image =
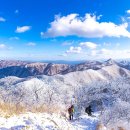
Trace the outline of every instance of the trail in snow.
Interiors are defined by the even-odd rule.
[[[74,119],[73,121],[69,121],[69,120],[65,118],[60,116],[60,115],[41,113],[38,114],[34,113],[28,113],[26,114],[22,114],[17,116],[13,116],[9,118],[0,117],[0,130],[94,130],[96,129],[96,125],[98,121],[97,117],[90,117],[86,115],[84,115],[78,118],[79,119]]]
[[[74,126],[75,130],[96,130],[96,128],[98,121],[97,117],[95,116],[92,117],[87,115],[84,115],[80,117],[72,122],[71,124]]]

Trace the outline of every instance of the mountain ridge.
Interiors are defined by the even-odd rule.
[[[14,76],[18,77],[23,78],[31,76],[42,75],[46,75],[50,76],[59,74],[63,75],[67,74],[71,72],[82,71],[90,69],[95,70],[99,70],[104,67],[106,66],[117,65],[120,67],[124,68],[128,70],[130,70],[130,63],[126,64],[126,62],[117,62],[112,59],[110,59],[108,60],[103,62],[97,61],[88,61],[81,63],[73,65],[65,64],[46,63],[40,62],[35,62],[17,61],[11,61],[1,60],[0,63],[0,78],[2,78],[8,76]]]

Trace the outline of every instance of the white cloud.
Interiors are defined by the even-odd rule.
[[[121,15],[121,20],[124,24],[126,22],[126,18],[122,16]]]
[[[95,15],[87,14],[86,13],[85,17],[79,17],[79,15],[77,14],[71,14],[66,16],[60,17],[61,16],[56,16],[54,21],[50,23],[50,29],[49,27],[45,33],[41,32],[41,36],[48,37],[68,36],[72,36],[72,35],[80,37],[86,37],[90,38],[95,37],[102,37],[106,36],[111,37],[122,37],[120,36],[126,37],[130,37],[130,32],[127,30],[128,24],[127,22],[119,25],[114,24],[116,23],[108,22],[98,22],[98,18],[99,19],[101,18]]]
[[[12,50],[14,48],[10,46],[8,46],[6,45],[2,43],[1,45],[0,43],[0,50]]]
[[[5,22],[7,20],[5,18],[1,17],[0,18],[0,22]]]
[[[120,43],[113,43],[113,44],[109,42],[104,42],[103,45],[105,47],[119,47],[120,45]],[[101,46],[101,45],[100,44],[100,46]]]
[[[104,55],[109,55],[114,51],[110,50],[104,48],[102,49],[97,53]]]
[[[0,49],[5,49],[6,47],[6,45],[4,44],[0,44]]]
[[[97,44],[90,42],[82,42],[81,41],[80,46],[86,47],[90,49],[96,49],[97,48]]]
[[[44,37],[44,33],[42,32],[40,33],[41,37]]]
[[[9,40],[19,40],[19,37],[10,37]]]
[[[90,55],[92,56],[96,56],[97,55],[97,51],[96,50],[92,50]]]
[[[116,59],[120,59],[123,58],[121,59],[126,58],[130,58],[130,50],[120,50],[114,49],[116,50],[111,50],[103,48],[100,50],[92,50],[90,54],[90,56],[94,57],[98,57],[100,59],[107,59],[111,58]]]
[[[130,58],[130,50],[111,50],[103,49],[101,52],[102,57],[105,56],[103,57],[109,58],[110,58],[110,57],[115,59],[126,58]]]
[[[26,44],[28,45],[26,46],[36,46],[36,43],[32,42],[30,42]]]
[[[24,26],[20,27],[18,26],[15,32],[18,33],[23,33],[30,30],[31,28],[31,26]]]
[[[125,11],[129,14],[130,14],[130,10]]]
[[[69,48],[70,49],[65,52],[67,53],[81,53],[82,48],[80,47],[75,47],[72,46]]]
[[[73,56],[77,56],[75,57],[76,59],[79,55],[79,58],[84,59],[84,58],[92,60],[91,59],[99,60],[97,59],[110,59],[108,58],[117,59],[121,59],[130,58],[130,50],[124,49],[125,50],[114,49],[112,50],[104,48],[96,50],[97,49],[93,50],[94,49],[84,52],[83,53],[82,48],[78,49],[78,47],[69,47],[71,48],[64,53],[57,56],[62,56],[70,58],[68,54],[79,54],[77,55],[70,55]]]

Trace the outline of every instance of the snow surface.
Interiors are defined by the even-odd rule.
[[[97,127],[98,120],[96,116],[91,117],[91,116],[84,115],[80,117],[74,121],[72,121],[72,124],[76,130],[96,130],[96,125]]]
[[[79,119],[75,119],[72,121],[70,121],[64,117],[62,117],[59,115],[54,114],[40,113],[25,113],[27,114],[16,115],[8,118],[0,117],[0,130],[24,130],[22,129],[29,130],[95,130],[98,120],[96,116],[94,117],[89,117],[88,115],[84,115],[78,118]]]

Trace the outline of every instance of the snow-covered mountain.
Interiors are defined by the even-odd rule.
[[[117,79],[127,77],[127,78],[130,77],[130,71],[120,67],[115,64],[114,65],[106,66],[105,66],[100,69],[96,70],[90,69],[82,71],[77,71],[65,74],[65,75],[59,75],[50,76],[40,75],[33,77],[21,78],[15,77],[11,77],[13,76],[2,78],[0,79],[1,93],[3,92],[6,95],[4,96],[9,98],[9,100],[16,101],[14,100],[19,98],[22,93],[24,93],[22,101],[27,103],[31,103],[35,102],[42,103],[45,101],[43,100],[49,98],[45,96],[48,96],[46,92],[49,91],[54,91],[55,94],[54,95],[55,99],[59,102],[65,100],[69,100],[67,99],[67,95],[69,97],[70,95],[70,99],[71,101],[73,94],[74,96],[74,90],[81,88],[85,86],[94,85],[106,82],[106,83],[112,81],[113,79],[113,81]],[[65,98],[63,95],[66,95],[66,99]],[[63,98],[63,99],[61,98],[62,96]]]
[[[3,68],[4,68],[12,66],[23,66],[29,63],[29,62],[24,61],[10,60],[0,60],[0,69]]]
[[[101,121],[107,126],[108,119],[112,124],[113,120],[116,120],[121,116],[121,121],[126,121],[126,117],[130,119],[130,113],[128,108],[130,107],[130,71],[121,66],[116,62],[111,59],[107,61],[103,62],[97,62],[93,61],[79,64],[72,66],[64,64],[59,64],[37,63],[28,63],[24,65],[5,67],[6,68],[1,68],[0,73],[4,78],[0,78],[0,103],[13,104],[18,110],[18,106],[22,106],[26,107],[27,111],[33,110],[31,109],[35,107],[37,111],[42,106],[42,111],[48,112],[48,113],[57,111],[63,112],[63,111],[67,113],[66,108],[71,104],[75,104],[75,115],[83,112],[85,107],[91,104],[95,112],[104,111],[104,113],[100,115]],[[124,110],[127,111],[127,117],[125,114],[120,115],[118,114],[124,112]],[[118,111],[116,110],[120,111],[110,116],[111,112],[113,112]],[[37,127],[33,121],[33,127]],[[24,120],[20,119],[22,117],[16,117],[18,118],[24,122]],[[11,68],[14,68],[14,71],[12,73]],[[109,120],[109,116],[112,119],[112,120]],[[88,125],[84,127],[89,128]],[[40,126],[44,127],[41,123]],[[6,76],[10,74],[12,76]],[[38,118],[36,114],[35,118]],[[3,127],[5,126],[3,123]],[[1,106],[0,109],[1,112]],[[88,122],[88,116],[87,119]],[[48,122],[48,120],[45,121]]]
[[[10,66],[3,68],[0,69],[0,76],[1,78],[7,76],[15,76],[23,78],[24,77],[39,75],[53,75],[58,74],[65,70],[70,66],[65,64],[60,64],[44,63],[29,63],[29,64],[14,66]]]
[[[124,61],[120,61],[119,63],[119,67],[120,66],[129,70],[130,70],[130,61],[122,60]]]
[[[70,101],[71,100],[73,95],[74,95],[75,90],[82,88],[86,86],[90,86],[101,85],[102,83],[106,83],[114,81],[118,79],[130,78],[130,71],[117,65],[109,60],[109,61],[104,63],[96,62],[92,62],[88,63],[80,64],[77,65],[78,71],[76,70],[72,72],[69,72],[63,75],[64,74],[57,74],[52,76],[48,76],[42,73],[41,71],[46,69],[49,64],[40,63],[36,63],[26,64],[25,68],[21,70],[21,69],[18,68],[22,66],[18,66],[17,65],[18,69],[15,69],[13,73],[15,76],[11,76],[4,77],[0,79],[0,84],[1,94],[4,94],[3,98],[4,97],[8,97],[9,99],[10,100],[18,102],[14,99],[17,99],[23,93],[24,93],[22,101],[25,103],[29,103],[32,104],[33,102],[37,102],[38,99],[40,103],[44,102],[43,98],[44,99],[48,98],[46,93],[47,91],[51,91],[53,90],[55,97],[59,102],[65,100],[68,102],[67,96],[70,97]],[[50,73],[47,71],[49,74],[53,72],[53,74],[68,68],[68,66],[63,64],[61,65],[56,64],[52,65],[51,63],[50,67],[51,65]],[[31,75],[28,76],[30,73],[25,69],[31,67],[30,72],[32,72]],[[0,70],[0,75],[4,74],[1,71],[7,69],[8,68],[4,68]],[[12,73],[10,74],[10,69],[5,73],[9,75],[13,74]],[[20,74],[23,78],[18,78]],[[98,66],[98,70],[94,68]],[[78,69],[80,68],[85,68],[82,70]],[[66,100],[65,98],[63,95],[66,95]],[[88,68],[92,68],[93,69],[88,69]],[[33,76],[32,73],[34,74]]]
[[[129,70],[129,64],[123,63],[125,62],[118,63],[111,59],[108,60],[104,62],[93,61],[89,61],[82,63],[74,65],[62,64],[44,63],[36,62],[32,62],[14,61],[3,61],[5,60],[0,61],[0,78],[2,78],[8,76],[14,76],[18,77],[23,78],[31,76],[44,75],[53,76],[51,75],[64,74],[62,75],[67,74],[71,72],[82,71],[91,69],[94,70],[99,70],[106,66],[117,65],[121,67],[125,68]]]

